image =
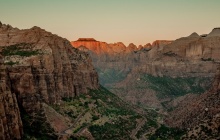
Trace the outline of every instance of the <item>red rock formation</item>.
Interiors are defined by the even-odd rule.
[[[132,53],[130,52],[137,51],[138,50],[136,45],[135,45],[132,43],[130,43],[126,49],[126,53]]]
[[[130,46],[126,47],[122,42],[112,43],[108,44],[105,42],[96,41],[95,39],[91,38],[80,38],[76,41],[72,41],[71,43],[73,47],[78,48],[82,46],[83,46],[95,53],[99,55],[102,54],[110,54],[110,55],[112,54],[119,53],[123,52],[128,53],[138,50],[136,45],[135,45],[132,43],[128,45]]]
[[[153,46],[149,43],[147,43],[147,44],[142,47],[144,48],[151,48]]]
[[[144,48],[142,47],[144,46],[140,45],[138,46],[138,50],[140,50]]]
[[[105,52],[109,54],[120,53],[124,53],[126,50],[126,46],[121,42],[116,42],[118,43],[114,43],[108,44],[108,48],[107,46],[108,50],[108,51]]]
[[[152,43],[152,47],[161,47],[169,44],[173,42],[174,41],[168,40],[157,40]]]
[[[84,46],[90,50],[91,50],[96,53],[99,54],[106,52],[107,50],[106,45],[107,47],[107,43],[103,42],[96,41],[95,39],[91,38],[80,38],[76,41],[71,42],[72,46],[75,46],[73,47],[77,48],[81,46]]]

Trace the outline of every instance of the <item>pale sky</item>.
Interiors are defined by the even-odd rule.
[[[77,40],[78,38],[91,37],[97,39],[95,40],[104,41],[109,43],[122,42],[127,45],[131,43],[138,45],[142,44],[143,45],[149,42],[151,43],[155,40],[173,40],[185,36],[187,36],[193,32],[197,32],[199,34],[209,33],[214,27],[220,27],[220,0],[0,0],[0,21],[5,24],[9,24],[13,26],[22,29],[30,28],[34,26],[38,26],[46,30],[63,37],[71,41]]]

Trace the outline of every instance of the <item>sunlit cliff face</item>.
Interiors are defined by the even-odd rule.
[[[97,54],[108,53],[108,54],[121,53],[129,53],[135,51],[140,50],[144,48],[158,47],[166,45],[171,43],[173,41],[165,40],[157,40],[152,43],[152,45],[149,43],[143,46],[139,45],[138,48],[135,44],[131,43],[126,47],[122,42],[112,43],[109,44],[105,42],[96,41],[95,39],[91,38],[80,38],[76,41],[73,41],[71,42],[72,46],[76,48],[81,48],[82,50],[82,46],[88,49]]]

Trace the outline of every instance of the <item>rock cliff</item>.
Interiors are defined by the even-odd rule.
[[[218,35],[218,28],[216,28],[206,37],[200,37],[197,33],[193,33],[187,37],[183,37],[174,41],[159,40],[153,41],[152,45],[148,44],[137,48],[134,44],[130,44],[127,48],[121,43],[109,44],[105,43],[101,48],[100,42],[96,41],[98,44],[93,44],[94,41],[87,40],[87,44],[81,41],[76,41],[72,42],[72,45],[77,48],[79,46],[83,46],[88,49],[87,52],[89,51],[91,55],[95,67],[101,69],[113,69],[123,71],[130,71],[133,69],[137,69],[142,72],[143,72],[157,76],[161,76],[165,75],[174,77],[193,76],[208,76],[213,77],[216,69],[216,65],[220,60],[220,48],[218,44],[220,43],[220,39]],[[101,53],[97,53],[97,49],[93,49],[98,47]],[[203,69],[200,68],[203,67]]]
[[[90,54],[93,60],[94,65],[98,71],[100,79],[100,83],[127,101],[134,103],[140,103],[152,107],[161,107],[160,103],[165,101],[157,99],[158,93],[164,91],[157,91],[144,88],[149,86],[149,82],[141,80],[146,75],[153,75],[154,79],[162,77],[171,77],[170,81],[175,81],[179,78],[183,80],[181,84],[185,88],[183,93],[198,92],[203,92],[209,85],[210,80],[214,77],[217,67],[217,65],[220,61],[220,45],[219,28],[216,28],[206,36],[202,37],[195,33],[190,34],[189,36],[180,38],[173,41],[163,40],[157,40],[150,44],[149,43],[143,46],[136,47],[133,43],[126,47],[120,43],[110,44],[106,44],[101,50],[102,53],[97,53],[92,48],[93,44],[89,41],[87,41],[88,46],[78,41],[71,42],[74,47],[80,46],[84,46],[84,50],[87,50]],[[192,79],[196,83],[195,87],[191,87],[189,83]],[[201,91],[191,90],[196,88],[201,89]],[[166,100],[171,99],[168,96]]]
[[[6,67],[5,67],[3,58],[1,54],[1,48],[0,50],[0,139],[2,140],[17,139],[21,139],[23,134],[22,123],[20,116],[20,112],[18,106],[17,100],[16,98],[16,94],[12,91],[11,90],[12,83],[10,83],[10,80],[6,71]]]
[[[171,43],[173,41],[159,40],[155,41],[152,45],[149,43],[143,46],[138,47],[132,43],[131,43],[126,47],[122,42],[112,43],[109,44],[104,42],[96,41],[95,39],[85,38],[81,38],[76,41],[72,41],[71,43],[73,47],[78,48],[86,52],[89,52],[93,60],[93,63],[96,68],[101,69],[107,69],[105,68],[115,69],[123,71],[129,71],[129,70],[143,62],[146,63],[150,56],[154,57],[153,56],[152,54],[145,53],[147,52],[153,48],[159,48]],[[151,51],[154,53],[156,52]]]
[[[62,98],[66,98],[74,97],[80,94],[87,93],[88,89],[86,88],[95,89],[99,88],[98,81],[98,76],[92,65],[91,61],[92,61],[88,54],[72,47],[69,41],[65,39],[44,30],[38,27],[34,27],[30,29],[26,29],[22,30],[14,28],[9,25],[1,24],[0,27],[0,48],[2,51],[3,59],[0,60],[6,65],[8,78],[11,84],[8,88],[3,87],[3,95],[1,98],[5,107],[9,106],[15,109],[11,118],[10,115],[3,119],[3,123],[6,123],[6,118],[13,119],[13,123],[19,122],[17,124],[13,124],[13,129],[10,131],[12,126],[8,126],[10,130],[3,129],[6,132],[14,132],[22,134],[22,132],[17,128],[21,126],[19,119],[19,113],[16,102],[18,102],[19,105],[28,115],[36,117],[40,112],[44,119],[46,115],[42,115],[42,110],[45,110],[45,105],[59,105]],[[7,140],[9,134],[5,135]],[[10,89],[12,92],[14,94],[10,94]],[[17,135],[19,138],[21,135]]]

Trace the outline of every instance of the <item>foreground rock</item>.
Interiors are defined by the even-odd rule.
[[[18,103],[21,110],[25,111],[30,116],[37,119],[40,115],[43,121],[48,122],[48,126],[51,127],[50,123],[47,119],[45,109],[49,105],[58,105],[61,103],[61,99],[66,97],[69,98],[88,92],[87,88],[96,89],[99,87],[97,74],[92,65],[91,60],[87,53],[82,52],[77,49],[72,48],[71,44],[65,39],[50,33],[38,27],[34,27],[30,29],[20,30],[9,25],[1,24],[0,27],[0,48],[4,58],[0,61],[6,65],[8,80],[12,84],[6,85],[8,88],[5,87],[4,83],[5,81],[3,75],[3,85],[2,89],[4,94],[1,95],[1,99],[5,108],[10,104],[17,108],[12,113],[15,125],[12,130],[11,126],[8,126],[8,130],[6,129],[0,130],[10,133],[16,131],[16,137],[21,138],[22,131],[17,128],[21,125],[18,107]],[[8,119],[12,117],[7,116],[3,120],[3,124]],[[3,139],[7,139],[9,134],[5,134]],[[53,128],[50,130],[61,130],[57,128]],[[10,93],[11,90],[13,94]]]

